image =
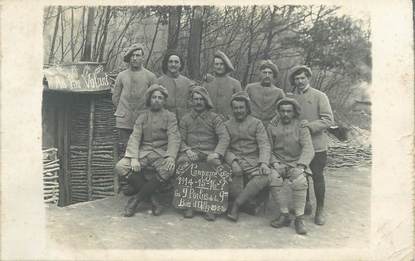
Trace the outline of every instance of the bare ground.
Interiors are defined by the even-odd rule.
[[[268,222],[275,217],[274,203],[270,201],[266,212],[261,212],[256,217],[241,212],[239,221],[235,223],[228,220],[223,216],[217,218],[216,222],[208,222],[199,214],[192,219],[184,219],[180,211],[170,208],[165,211],[162,216],[154,217],[148,209],[141,209],[133,218],[126,218],[122,217],[123,208],[126,203],[127,198],[122,195],[95,201],[77,204],[62,208],[51,206],[47,206],[47,229],[50,240],[67,247],[90,249],[169,249],[173,248],[188,249],[235,248],[344,248],[365,247],[369,244],[370,214],[370,165],[350,168],[330,169],[326,171],[327,190],[326,195],[326,213],[327,223],[323,226],[318,226],[313,223],[313,216],[306,216],[307,236],[301,236],[296,234],[293,226],[277,229],[270,227]]]

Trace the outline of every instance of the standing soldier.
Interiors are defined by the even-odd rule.
[[[283,185],[291,187],[292,191],[293,203],[295,215],[295,229],[298,234],[307,234],[303,217],[306,200],[307,186],[306,173],[310,174],[309,165],[314,155],[314,151],[310,134],[307,128],[302,127],[300,120],[298,119],[301,109],[297,101],[291,98],[283,98],[277,104],[277,108],[279,115],[278,119],[269,124],[267,129],[271,145],[271,179],[270,190],[273,197],[280,207],[280,217],[271,222],[271,226],[278,228],[290,225],[291,221],[289,217],[287,190],[282,189]]]
[[[113,93],[112,98],[113,103],[116,109],[115,113],[116,119],[116,128],[118,128],[120,137],[119,140],[119,154],[124,154],[126,144],[131,133],[132,133],[134,124],[138,116],[145,108],[145,93],[148,87],[156,81],[156,75],[143,67],[144,51],[142,44],[133,44],[126,52],[123,59],[123,61],[129,64],[129,68],[121,72],[117,76]]]
[[[234,200],[232,207],[228,214],[228,218],[234,221],[238,221],[239,212],[239,208],[250,199],[254,197],[265,187],[269,184],[269,180],[270,168],[268,167],[270,158],[270,146],[268,137],[264,126],[260,120],[250,115],[250,100],[246,92],[242,91],[233,95],[231,99],[231,106],[233,111],[234,117],[226,122],[225,125],[230,135],[230,144],[224,160],[230,165],[232,169],[231,196]],[[244,179],[248,182],[244,188]]]
[[[219,115],[211,111],[213,105],[206,89],[200,86],[196,86],[192,91],[192,110],[183,117],[179,125],[182,141],[180,151],[181,153],[178,159],[177,163],[188,162],[206,161],[212,165],[217,166],[221,164],[225,154],[225,152],[229,144],[229,135]],[[193,218],[193,213],[192,208],[184,211],[184,218]],[[215,215],[211,213],[206,213],[205,219],[209,221],[215,221]]]
[[[260,82],[251,83],[247,85],[246,90],[251,100],[252,108],[252,116],[253,116],[261,120],[266,127],[272,118],[273,119],[277,112],[276,107],[277,102],[285,96],[283,90],[277,87],[273,84],[273,80],[277,77],[279,71],[277,66],[269,60],[265,60],[261,62],[259,69],[260,73]]]
[[[137,193],[130,198],[126,207],[124,216],[129,217],[134,215],[137,205],[141,202],[151,197],[154,192],[174,174],[175,166],[175,161],[181,142],[176,119],[174,114],[164,109],[164,105],[168,95],[167,90],[162,86],[154,83],[147,91],[145,95],[146,104],[149,109],[142,112],[138,117],[135,123],[133,132],[129,139],[125,155],[116,165],[115,171],[118,175],[125,176],[129,175],[127,179],[130,185],[134,187]],[[153,204],[152,215],[157,215],[161,214],[161,210],[158,205]],[[156,172],[143,171],[144,168],[154,168]]]
[[[242,91],[241,84],[239,81],[229,76],[230,71],[231,72],[235,70],[229,58],[221,51],[217,51],[214,56],[214,73],[215,77],[210,81],[205,83],[204,86],[208,91],[213,103],[213,111],[223,116],[224,119],[229,119],[232,114],[231,109],[229,105],[229,101],[232,95],[237,92]]]
[[[315,155],[310,164],[310,168],[312,172],[312,176],[316,201],[316,209],[314,222],[318,225],[323,225],[325,222],[324,211],[325,189],[324,169],[327,161],[327,136],[326,131],[333,123],[333,116],[329,100],[326,94],[318,90],[311,87],[309,82],[312,75],[312,72],[310,68],[304,65],[292,67],[289,77],[290,84],[295,87],[293,94],[293,98],[297,100],[303,110],[299,119],[308,121],[303,125],[308,128],[310,132],[315,152]],[[309,202],[309,191],[307,191],[307,197],[306,214],[311,213],[311,205]]]
[[[166,109],[176,114],[177,120],[179,120],[183,117],[185,113],[189,111],[189,101],[190,103],[189,95],[194,82],[179,73],[184,69],[184,61],[178,53],[174,51],[168,51],[164,57],[162,63],[162,70],[164,75],[158,78],[158,83],[163,86],[168,90],[169,96],[166,102]]]

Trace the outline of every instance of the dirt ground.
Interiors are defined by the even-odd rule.
[[[350,248],[367,246],[369,242],[370,216],[370,165],[350,168],[334,169],[327,169],[326,176],[327,187],[326,194],[326,215],[327,223],[323,226],[318,226],[313,223],[313,215],[306,217],[307,235],[303,236],[295,234],[294,226],[277,229],[270,227],[269,222],[276,215],[272,201],[268,202],[267,211],[259,213],[256,217],[241,212],[239,221],[235,223],[228,220],[223,216],[217,218],[216,222],[209,222],[199,215],[191,219],[184,219],[180,211],[170,208],[160,216],[154,217],[149,209],[141,209],[133,218],[123,218],[122,214],[127,198],[122,195],[95,201],[77,204],[62,208],[54,206],[47,206],[47,228],[49,239],[65,247],[89,249],[169,249],[173,248],[188,249],[239,248]]]

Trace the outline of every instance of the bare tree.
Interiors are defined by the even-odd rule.
[[[170,6],[168,16],[169,14],[168,27],[168,34],[167,45],[167,49],[177,49],[178,47],[179,40],[180,26],[181,18],[182,6]]]
[[[61,16],[62,11],[62,7],[60,6],[58,6],[56,19],[55,21],[55,25],[54,32],[52,38],[51,50],[50,48],[48,63],[52,63],[54,58],[54,53],[55,43],[59,26],[59,20]]]
[[[95,11],[95,7],[88,7],[88,17],[86,35],[85,46],[84,51],[82,55],[81,61],[91,61],[92,43],[92,36],[94,25],[94,19]]]
[[[192,9],[192,17],[189,36],[188,51],[188,73],[191,78],[197,80],[201,80],[200,67],[200,60],[201,38],[202,34],[203,14],[203,7],[199,6],[193,6]]]

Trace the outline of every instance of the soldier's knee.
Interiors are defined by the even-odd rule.
[[[237,161],[233,161],[231,166],[232,170],[232,175],[235,176],[241,176],[243,175],[243,171],[241,166],[240,165]]]
[[[269,176],[266,176],[262,175],[260,176],[255,176],[248,182],[252,182],[259,188],[263,188],[269,185],[270,183],[270,181]]]
[[[279,187],[283,185],[283,180],[281,176],[275,169],[271,169],[271,174],[269,176],[270,186],[273,187]]]
[[[214,167],[216,167],[220,165],[221,165],[221,161],[218,159],[208,159],[207,162],[208,164]]]
[[[295,179],[291,181],[291,188],[294,190],[306,190],[308,186],[307,180],[305,176],[306,175],[300,175]]]

